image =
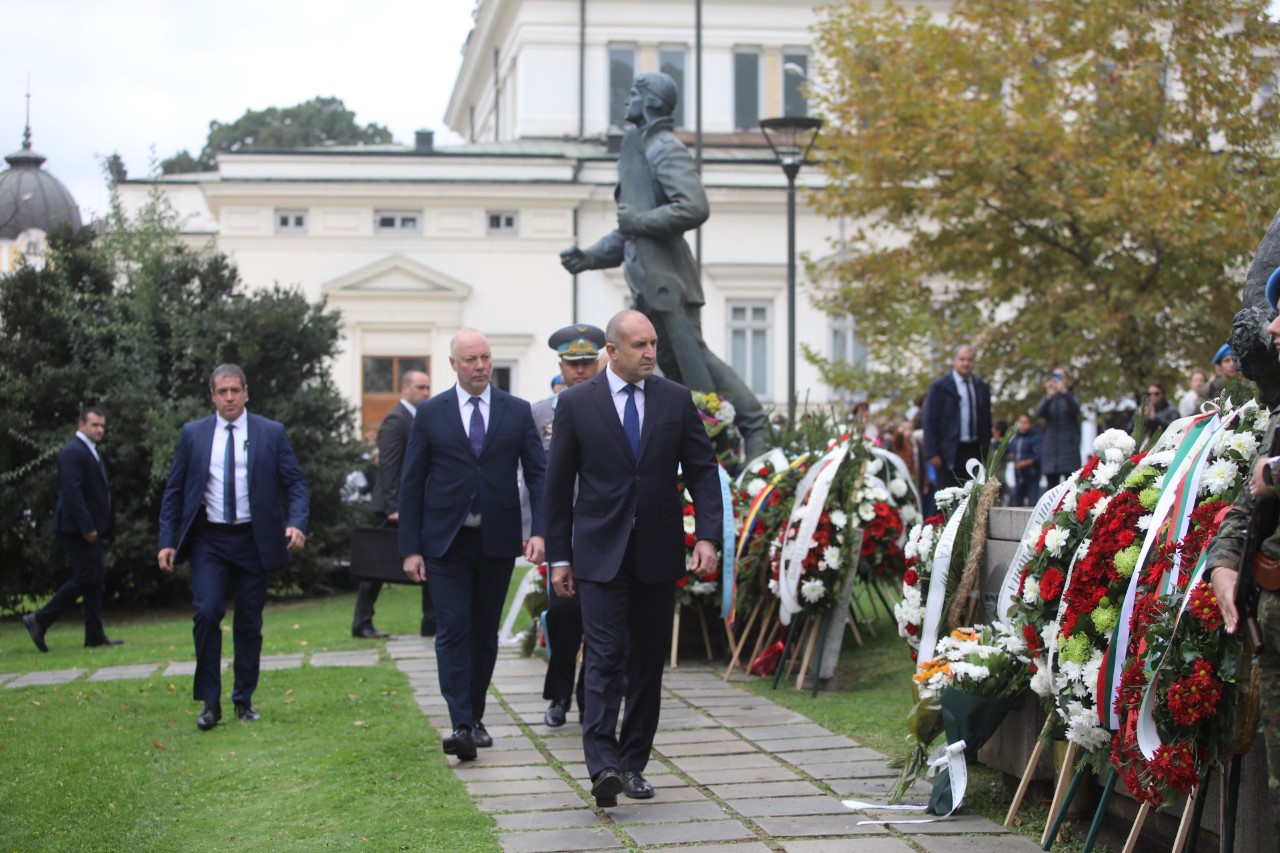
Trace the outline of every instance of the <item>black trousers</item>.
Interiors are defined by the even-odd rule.
[[[58,533],[58,539],[71,570],[71,577],[56,593],[48,603],[34,614],[34,618],[46,630],[78,599],[82,597],[85,625],[85,645],[101,644],[106,638],[102,622],[102,605],[105,575],[103,543],[101,537],[91,543],[74,534]]]
[[[548,667],[544,682],[543,698],[549,700],[568,700],[574,693],[577,653],[583,640],[583,628],[580,596],[564,599],[549,590],[546,620],[546,631],[549,656]],[[585,679],[586,661],[584,657],[577,685],[578,710],[585,710]]]
[[[588,771],[593,778],[608,766],[620,770],[644,771],[659,721],[663,667],[674,614],[675,581],[644,583],[636,577],[633,532],[617,575],[608,582],[574,580],[581,600],[586,647],[586,704],[583,722],[583,743]],[[616,722],[625,692],[626,708],[619,736]]]
[[[956,460],[951,466],[944,460],[941,470],[937,471],[936,488],[940,489],[959,486],[963,478],[967,480],[966,463],[971,459],[981,459],[982,441],[962,442],[957,445]]]

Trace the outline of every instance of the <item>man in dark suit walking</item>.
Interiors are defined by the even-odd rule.
[[[378,476],[373,494],[372,507],[380,524],[396,528],[399,520],[399,493],[404,456],[418,404],[430,396],[430,379],[424,371],[408,370],[401,377],[401,398],[380,424],[377,437],[378,460]],[[381,581],[366,581],[359,584],[353,613],[352,634],[358,638],[386,638],[388,634],[373,626],[374,606],[382,587]],[[422,584],[422,619],[420,630],[421,636],[434,636],[436,629],[436,618],[428,584]]]
[[[106,470],[97,447],[105,433],[105,418],[101,410],[89,406],[80,415],[76,434],[64,445],[58,457],[59,491],[54,517],[54,527],[71,571],[71,577],[44,607],[32,614],[24,615],[23,621],[33,641],[41,652],[48,652],[45,632],[77,598],[83,598],[86,647],[117,645],[123,641],[107,638],[102,623],[102,603],[105,577],[104,556],[104,540],[111,534],[113,510]]]
[[[405,573],[416,582],[428,582],[437,613],[436,655],[440,690],[450,712],[452,733],[443,739],[443,751],[463,761],[474,760],[477,748],[491,746],[493,741],[483,724],[486,696],[497,657],[499,624],[516,556],[522,555],[535,565],[543,560],[542,491],[546,457],[534,427],[529,404],[491,385],[492,355],[483,333],[463,328],[450,342],[450,364],[457,376],[457,385],[419,405],[406,451],[400,491],[400,549]],[[523,541],[517,468],[521,465],[531,498],[531,536]]]
[[[676,475],[679,467],[696,510],[695,545],[690,568],[702,578],[717,568],[724,512],[716,459],[687,387],[653,375],[659,338],[652,323],[639,311],[624,311],[612,318],[605,332],[610,365],[593,379],[561,393],[554,421],[546,487],[548,550],[553,590],[560,596],[580,595],[587,652],[583,745],[597,807],[615,806],[619,792],[640,800],[655,795],[644,774],[658,723],[665,643],[673,622],[675,583],[686,572],[685,535]],[[618,713],[625,689],[626,709],[620,737],[616,734]]]
[[[960,345],[953,352],[952,370],[935,379],[929,387],[924,406],[924,455],[937,472],[936,489],[956,487],[969,459],[983,459],[991,436],[991,396],[988,384],[975,375],[976,352],[972,346]]]
[[[161,570],[172,573],[175,564],[190,559],[194,609],[193,630],[196,658],[193,698],[204,703],[196,724],[202,732],[214,728],[221,718],[221,621],[225,613],[228,590],[234,597],[234,682],[232,698],[238,720],[251,723],[261,717],[251,704],[258,680],[262,640],[262,619],[270,572],[284,567],[305,544],[309,513],[309,491],[282,424],[247,412],[248,382],[239,365],[225,364],[214,369],[209,385],[216,414],[183,426],[163,496],[160,518],[158,563]],[[282,492],[287,498],[287,517],[280,501]]]

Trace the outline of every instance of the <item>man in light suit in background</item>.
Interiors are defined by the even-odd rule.
[[[71,577],[44,607],[32,614],[24,615],[23,621],[34,643],[41,652],[48,652],[45,632],[77,598],[83,598],[86,647],[120,645],[123,641],[106,637],[102,622],[102,603],[105,579],[104,540],[110,536],[114,514],[106,471],[97,447],[105,433],[105,418],[101,410],[89,406],[80,414],[76,434],[63,446],[58,458],[59,489],[53,525],[71,571]]]
[[[221,626],[228,590],[234,595],[234,684],[232,698],[238,720],[251,723],[261,717],[251,704],[258,680],[262,641],[262,615],[271,571],[282,569],[305,544],[309,512],[309,495],[300,466],[280,423],[247,412],[248,382],[239,365],[223,364],[214,369],[209,383],[216,414],[183,426],[161,505],[158,563],[161,570],[172,573],[176,563],[191,559],[196,661],[193,698],[204,703],[196,723],[201,732],[214,728],[221,719]],[[287,498],[287,517],[281,503],[282,492]]]
[[[535,565],[543,561],[542,502],[545,455],[533,423],[528,403],[491,385],[492,355],[484,335],[473,329],[461,329],[450,343],[450,363],[458,384],[418,406],[405,456],[400,493],[400,549],[405,573],[412,581],[429,583],[437,614],[436,655],[441,693],[449,709],[452,733],[443,739],[443,751],[463,761],[475,760],[476,750],[493,744],[483,722],[486,697],[497,656],[499,625],[516,557],[522,555]],[[531,500],[531,535],[523,542],[517,468],[522,465]]]
[[[686,573],[685,535],[677,478],[680,467],[695,508],[695,545],[690,568],[702,578],[716,572],[723,528],[723,506],[717,461],[687,387],[653,375],[659,339],[652,323],[639,311],[625,311],[613,317],[605,330],[610,364],[593,379],[562,392],[557,405],[546,482],[548,553],[554,593],[561,596],[580,596],[586,644],[586,710],[583,725],[583,746],[597,807],[616,806],[619,792],[637,800],[654,797],[654,789],[643,776],[659,721],[663,664],[674,613],[675,582]],[[625,690],[626,710],[619,738],[616,721]]]
[[[404,455],[418,404],[430,396],[430,379],[425,372],[411,370],[403,372],[400,388],[401,398],[380,424],[377,437],[378,460],[378,475],[373,495],[372,506],[379,524],[398,527],[399,515],[399,494]],[[352,634],[358,638],[385,638],[390,635],[374,627],[375,604],[382,587],[381,581],[363,581],[359,586],[353,611]],[[422,620],[420,630],[421,636],[434,636],[436,629],[435,609],[430,596],[429,585],[422,584]]]

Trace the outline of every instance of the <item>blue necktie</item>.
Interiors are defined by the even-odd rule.
[[[473,451],[478,458],[480,454],[485,440],[485,427],[483,418],[480,408],[481,398],[473,395],[469,401],[473,407],[472,414],[470,420],[468,437]]]
[[[224,459],[224,523],[233,524],[236,519],[236,493],[235,472],[236,468],[234,444],[235,444],[234,425],[228,424],[226,428],[228,434]]]
[[[623,388],[627,395],[623,416],[623,428],[632,450],[634,457],[638,460],[640,440],[640,422],[637,405],[635,401],[635,395],[636,385],[628,384]]]

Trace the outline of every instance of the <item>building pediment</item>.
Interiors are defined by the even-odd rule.
[[[322,291],[331,298],[346,299],[365,297],[391,297],[401,299],[425,299],[455,301],[467,300],[471,292],[470,286],[449,276],[402,255],[394,255],[345,274],[322,285]]]

